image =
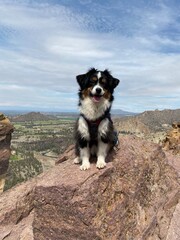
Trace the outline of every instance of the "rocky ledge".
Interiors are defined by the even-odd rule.
[[[177,122],[172,124],[172,130],[170,130],[167,134],[166,138],[163,140],[162,145],[164,149],[164,150],[168,150],[168,151],[170,150],[173,154],[178,155],[180,156],[180,122]]]
[[[109,155],[107,167],[99,171],[93,162],[89,171],[80,171],[79,166],[72,163],[74,156],[74,150],[72,145],[59,159],[59,164],[52,169],[25,183],[15,187],[0,195],[0,239],[9,240],[104,240],[160,240],[177,240],[180,233],[178,227],[178,211],[177,204],[179,196],[178,191],[177,172],[173,167],[168,164],[168,158],[159,145],[147,142],[131,136],[127,136],[120,139],[120,148]]]
[[[0,114],[0,193],[3,192],[4,185],[5,181],[5,176],[8,168],[10,155],[11,153],[10,146],[11,138],[11,134],[13,131],[13,127],[8,119],[1,113]]]

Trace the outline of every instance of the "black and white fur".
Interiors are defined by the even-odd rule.
[[[79,75],[76,78],[78,83],[80,87],[79,94],[79,101],[80,115],[77,121],[75,134],[76,140],[76,153],[77,157],[74,161],[74,163],[78,163],[82,162],[82,165],[80,167],[81,170],[86,170],[90,168],[90,159],[91,155],[97,156],[97,162],[96,166],[100,169],[105,167],[106,165],[105,159],[109,151],[113,146],[114,136],[114,130],[112,121],[110,115],[110,111],[112,103],[114,98],[113,96],[114,88],[119,84],[119,80],[113,77],[108,70],[100,71],[92,67],[87,73]]]

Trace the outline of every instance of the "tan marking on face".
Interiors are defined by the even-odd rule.
[[[102,78],[101,81],[104,85],[105,84],[107,83],[107,80],[104,78]]]
[[[92,87],[90,87],[88,88],[83,90],[82,93],[83,98],[85,98],[89,96],[92,89]]]
[[[90,79],[95,82],[98,80],[96,76],[94,76]]]
[[[111,97],[111,93],[107,90],[106,89],[104,90],[105,92],[103,96],[105,99],[110,99]]]

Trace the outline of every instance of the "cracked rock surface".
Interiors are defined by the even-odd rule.
[[[74,153],[74,149],[71,145],[64,154],[60,156],[56,166],[52,169],[25,183],[19,185],[0,195],[0,239],[9,240],[99,240],[147,240],[171,240],[176,240],[179,233],[177,227],[178,221],[177,216],[179,213],[178,201],[179,197],[179,190],[177,169],[168,164],[168,158],[172,160],[174,156],[166,155],[159,145],[147,142],[135,137],[129,136],[125,136],[120,139],[120,148],[108,156],[108,162],[105,168],[100,170],[96,168],[95,163],[91,163],[91,168],[86,171],[81,171],[78,165],[73,165]]]
[[[13,131],[13,127],[7,117],[5,117],[1,112],[0,114],[0,193],[3,192],[4,185],[5,183],[5,179],[7,171],[9,164],[9,160],[11,152],[10,146],[11,138],[11,134]]]

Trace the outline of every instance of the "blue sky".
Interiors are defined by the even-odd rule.
[[[77,95],[78,87],[75,76],[86,72],[91,66],[103,70],[107,67],[117,79],[118,78],[122,81],[116,90],[113,108],[136,112],[141,112],[145,110],[162,109],[173,109],[180,108],[180,0],[105,0],[93,0],[46,0],[42,1],[24,0],[0,0],[0,107],[0,111],[7,109],[20,109],[50,111],[77,111]]]

